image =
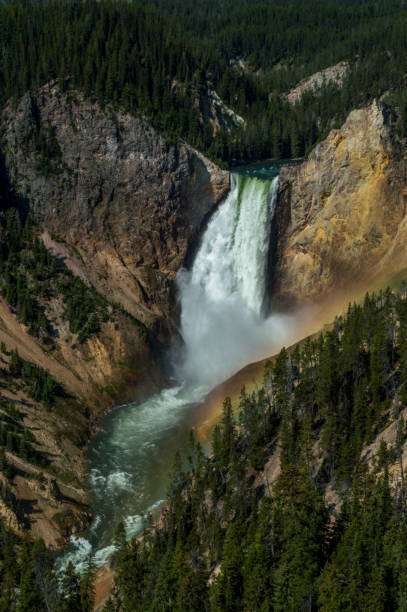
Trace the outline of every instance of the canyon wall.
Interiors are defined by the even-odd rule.
[[[0,474],[0,483],[8,490],[8,502],[0,506],[0,514],[14,530],[28,530],[35,537],[42,537],[49,547],[58,546],[72,533],[84,528],[90,517],[84,485],[86,474],[85,449],[94,423],[105,410],[121,401],[134,400],[154,391],[163,383],[163,350],[174,332],[177,313],[174,284],[176,273],[192,252],[210,214],[229,190],[229,175],[186,144],[170,145],[144,121],[84,99],[79,93],[63,93],[53,86],[46,86],[35,95],[27,94],[19,101],[6,107],[0,119],[1,156],[0,161],[0,214],[5,215],[10,207],[19,209],[21,223],[28,214],[34,225],[34,231],[63,268],[67,268],[89,288],[91,295],[107,300],[99,330],[88,335],[84,341],[71,329],[66,316],[66,298],[58,290],[58,283],[67,280],[60,272],[46,289],[34,296],[47,321],[48,332],[33,334],[4,299],[0,297],[0,385],[4,402],[0,405],[0,422],[7,421],[7,409],[19,418],[19,435],[27,431],[36,452],[47,460],[45,468],[23,458],[18,448],[9,448],[5,456],[12,472]],[[12,374],[11,352],[17,348],[21,358],[46,370],[64,387],[66,398],[56,398],[52,406],[33,399],[25,382]],[[27,271],[27,281],[33,290],[36,282]]]
[[[111,301],[118,304],[145,326],[153,343],[168,341],[177,315],[174,282],[176,272],[184,263],[211,212],[229,190],[229,176],[197,151],[183,143],[171,146],[144,121],[85,100],[79,93],[61,93],[56,87],[46,86],[35,97],[28,94],[13,108],[10,104],[3,113],[0,126],[3,157],[3,174],[14,199],[23,213],[28,212],[38,224],[46,247],[76,275]],[[120,321],[113,329],[104,328],[108,338],[88,343],[86,356],[94,359],[94,367],[84,365],[88,380],[102,386],[118,374],[111,369],[114,362],[146,361],[149,357],[144,335],[130,333],[132,328]],[[81,356],[76,364],[75,355],[62,343],[65,361],[83,378]]]
[[[374,102],[370,107],[353,111],[340,129],[332,130],[326,139],[315,147],[307,160],[300,164],[283,167],[280,177],[278,202],[273,227],[274,240],[271,256],[271,292],[277,304],[286,306],[306,301],[313,302],[355,287],[364,288],[372,287],[403,273],[407,266],[407,220],[406,216],[407,178],[404,148],[394,133],[388,108],[381,102]]]
[[[229,175],[184,142],[171,146],[144,121],[85,100],[79,93],[63,94],[56,87],[46,86],[34,97],[27,94],[14,109],[9,106],[3,114],[1,128],[5,164],[10,182],[22,205],[26,205],[47,234],[48,245],[57,250],[58,238],[72,248],[66,263],[108,297],[122,304],[125,309],[149,327],[162,320],[170,327],[174,309],[173,280],[178,269],[183,265],[188,248],[201,230],[206,218],[228,191]]]

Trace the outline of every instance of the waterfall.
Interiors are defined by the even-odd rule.
[[[263,356],[271,347],[271,342],[281,339],[281,318],[277,316],[265,319],[263,310],[266,288],[267,257],[270,238],[270,226],[274,211],[278,188],[278,176],[271,180],[262,180],[240,174],[232,174],[230,193],[209,222],[190,272],[182,269],[177,277],[181,308],[181,332],[185,345],[184,353],[178,372],[179,377],[189,383],[213,386],[250,361]]]

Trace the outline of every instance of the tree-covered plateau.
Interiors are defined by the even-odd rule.
[[[403,2],[393,0],[293,1],[277,0],[227,0],[221,3],[210,0],[144,0],[128,2],[117,0],[8,0],[0,6],[0,38],[3,44],[0,59],[0,104],[56,79],[62,89],[77,88],[103,104],[110,103],[137,116],[146,118],[172,142],[181,137],[222,164],[270,157],[283,158],[303,156],[334,127],[339,126],[352,109],[366,105],[376,97],[385,98],[391,105],[399,136],[406,137],[407,97],[405,82],[405,60],[407,49],[407,10]],[[349,62],[349,70],[342,84],[325,82],[317,92],[308,92],[293,106],[283,95],[300,80],[340,61]],[[214,88],[228,106],[244,118],[245,124],[234,130],[215,129],[202,116],[201,100]],[[54,164],[51,152],[46,163]]]

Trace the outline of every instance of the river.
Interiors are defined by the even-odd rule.
[[[89,487],[92,507],[96,518],[88,530],[79,538],[71,538],[71,544],[56,563],[62,569],[70,559],[78,569],[92,549],[96,564],[101,565],[113,551],[114,530],[119,522],[123,520],[128,539],[140,533],[146,517],[165,497],[176,450],[187,452],[189,432],[206,420],[204,399],[210,390],[250,362],[266,357],[279,349],[292,334],[296,323],[295,317],[276,313],[265,316],[264,312],[270,229],[278,188],[278,175],[281,165],[258,164],[233,171],[230,192],[209,222],[190,270],[180,270],[177,281],[181,310],[180,331],[184,344],[181,350],[174,351],[174,385],[140,404],[133,403],[118,407],[102,421],[100,430],[93,438],[89,451]]]

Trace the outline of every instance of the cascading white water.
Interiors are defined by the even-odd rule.
[[[262,356],[270,350],[270,342],[279,340],[284,329],[281,316],[275,315],[265,320],[263,312],[267,261],[270,236],[270,224],[273,216],[278,187],[278,176],[271,180],[262,180],[232,173],[230,194],[212,218],[205,232],[191,271],[182,270],[178,276],[178,282],[181,307],[181,332],[185,345],[184,355],[178,370],[181,378],[190,383],[212,386],[252,360]]]
[[[230,193],[209,222],[190,272],[182,269],[177,277],[181,307],[181,331],[185,348],[176,366],[179,380],[176,387],[162,391],[142,404],[129,404],[110,414],[102,423],[103,428],[94,438],[89,452],[90,486],[96,519],[81,539],[72,539],[72,545],[56,565],[62,570],[70,560],[78,568],[92,547],[97,565],[102,564],[112,552],[114,528],[122,519],[129,538],[140,532],[144,523],[143,516],[164,497],[175,451],[185,445],[190,429],[200,424],[204,419],[199,403],[211,388],[248,363],[269,355],[288,339],[287,331],[294,319],[275,314],[266,318],[263,311],[271,221],[273,217],[279,178],[264,180],[232,173]]]
[[[203,237],[201,246],[196,256],[190,276],[189,286],[199,286],[203,291],[207,302],[227,302],[231,296],[240,298],[241,302],[259,315],[264,300],[266,261],[270,230],[270,218],[274,208],[274,201],[278,183],[278,176],[273,180],[270,187],[270,182],[246,177],[242,175],[231,174],[231,188],[227,199],[213,216]],[[191,314],[188,310],[188,302],[185,298],[185,283],[181,288],[182,322],[185,323]],[[188,344],[188,336],[183,338]]]

